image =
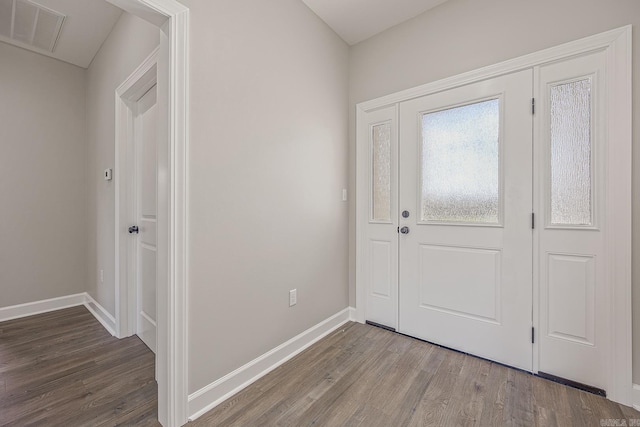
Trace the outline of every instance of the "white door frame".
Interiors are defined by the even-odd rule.
[[[367,113],[380,108],[392,106],[404,101],[564,59],[574,56],[597,51],[607,51],[607,79],[608,100],[607,137],[608,143],[607,164],[609,177],[607,191],[607,214],[609,223],[605,263],[611,289],[609,301],[611,317],[611,347],[609,352],[610,380],[608,396],[611,400],[630,406],[632,402],[632,382],[631,239],[632,172],[631,158],[632,136],[631,96],[632,80],[631,41],[632,27],[629,25],[496,64],[361,103],[356,106],[357,123],[361,123]],[[359,171],[366,171],[368,158],[366,152],[368,140],[366,135],[356,135],[356,320],[362,323],[366,320],[366,298],[364,262],[366,247],[366,227],[361,226],[368,221],[368,182],[358,177]],[[534,282],[534,326],[538,325],[537,311],[538,283]],[[537,371],[537,358],[534,358],[534,371]],[[534,264],[534,272],[539,267]],[[534,346],[534,356],[538,352]]]
[[[188,55],[189,9],[176,0],[106,0],[160,28],[160,44],[157,53],[158,117],[158,190],[157,267],[156,276],[158,296],[156,369],[158,385],[158,416],[160,423],[166,427],[181,426],[187,422],[188,385],[187,380],[187,268],[187,162],[189,134],[188,129],[189,66]],[[127,147],[130,139],[128,120],[129,108],[125,97],[137,89],[135,83],[146,73],[141,70],[154,61],[148,58],[142,66],[123,85],[116,94],[115,189],[115,263],[116,321],[117,337],[130,336],[135,318],[129,313],[130,287],[127,272],[128,232],[127,199]]]

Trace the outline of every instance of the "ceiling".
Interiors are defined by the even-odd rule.
[[[105,0],[27,0],[66,16],[53,53],[0,35],[0,41],[8,43],[82,67],[87,68],[123,11]],[[398,24],[414,17],[442,3],[447,0],[301,0],[310,8],[344,40],[350,45],[355,44]],[[6,2],[11,0],[0,0]]]
[[[36,0],[31,2],[45,7],[66,16],[63,23],[59,38],[52,53],[50,52],[0,35],[0,41],[8,43],[85,68],[89,66],[95,55],[121,15],[122,10],[103,0]]]
[[[446,1],[447,0],[301,0],[324,21],[344,40],[350,45],[353,45],[398,24],[414,17]]]

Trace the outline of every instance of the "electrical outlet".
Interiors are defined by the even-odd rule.
[[[289,291],[289,305],[290,307],[296,305],[297,303],[297,289],[294,289]]]
[[[99,273],[100,281],[100,283],[104,283],[104,271],[102,268]]]

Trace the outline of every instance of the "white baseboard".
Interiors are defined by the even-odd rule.
[[[38,301],[0,308],[0,322],[31,316],[81,305],[84,305],[103,326],[109,332],[115,336],[115,328],[116,322],[112,315],[98,303],[87,293],[82,293]]]
[[[86,299],[86,292],[77,294],[54,298],[38,301],[0,308],[0,322],[21,318],[34,315],[81,305],[85,303]]]
[[[633,385],[633,393],[632,397],[633,401],[633,408],[639,411],[640,411],[640,385],[634,384]]]
[[[257,380],[332,332],[350,320],[353,309],[349,307],[312,327],[279,346],[190,395],[188,399],[188,406],[189,420],[194,420]]]
[[[354,307],[348,307],[349,313],[349,321],[357,322],[356,321],[356,308]]]
[[[116,336],[116,321],[114,317],[92,297],[87,293],[85,293],[86,298],[85,299],[84,305],[111,335]]]

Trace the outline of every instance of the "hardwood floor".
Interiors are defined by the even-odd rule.
[[[640,420],[640,413],[592,394],[566,387],[522,372],[367,325],[349,323],[189,425],[195,426],[455,426],[459,425],[492,426],[601,426],[601,420],[632,425],[630,419]],[[0,426],[87,426],[132,425],[157,426],[157,388],[154,378],[154,355],[137,337],[120,340],[110,336],[83,306],[0,323]]]
[[[629,425],[631,419],[640,419],[640,413],[597,396],[548,381],[517,370],[442,348],[368,325],[349,323],[340,329],[190,424],[194,426],[436,426],[602,426],[601,421]]]
[[[157,387],[154,377],[154,355],[136,336],[121,340],[111,336],[83,306],[63,310],[0,323],[0,426],[60,426],[157,425]]]

